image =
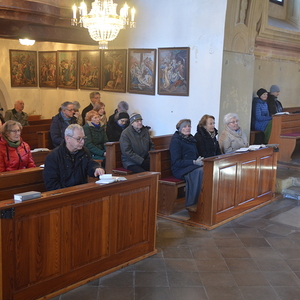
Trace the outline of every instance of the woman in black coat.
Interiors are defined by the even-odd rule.
[[[213,116],[205,114],[201,119],[197,127],[197,132],[194,136],[197,142],[197,148],[200,156],[204,157],[205,158],[218,155],[221,155],[221,153],[218,141],[216,137],[218,133],[217,129],[215,127],[215,119]]]
[[[129,116],[127,112],[120,112],[116,114],[115,118],[110,118],[107,124],[106,133],[109,141],[112,142],[119,141],[121,134],[124,129],[128,127],[129,123]]]

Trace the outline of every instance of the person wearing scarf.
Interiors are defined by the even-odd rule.
[[[191,119],[182,119],[177,123],[176,128],[177,130],[174,134],[171,140],[170,147],[169,146],[171,157],[171,169],[174,177],[181,179],[186,181],[186,208],[190,211],[196,211],[198,199],[201,191],[203,176],[203,164],[202,159],[203,157],[199,156],[195,139],[191,133]]]
[[[111,142],[119,141],[121,134],[124,129],[128,127],[129,123],[129,116],[127,112],[123,111],[119,112],[118,112],[116,116],[116,119],[112,118],[110,118],[107,124],[106,132],[107,134],[108,140]]]
[[[205,158],[213,156],[220,155],[221,153],[218,141],[216,137],[218,133],[217,129],[215,127],[215,119],[213,116],[205,114],[200,120],[198,125],[197,128],[197,132],[194,136],[197,142],[197,148],[200,156],[204,157]]]
[[[222,152],[224,154],[233,152],[238,149],[248,147],[249,145],[247,138],[245,134],[239,126],[238,121],[239,123],[239,119],[237,114],[233,113],[229,113],[224,116],[224,122],[225,128],[221,134],[219,140],[220,147]]]
[[[94,160],[95,159],[100,160],[104,160],[106,155],[106,150],[105,143],[109,141],[108,140],[105,129],[106,126],[100,122],[100,117],[97,111],[91,110],[93,111],[89,111],[86,115],[85,121],[85,125],[83,127],[86,138],[85,146],[88,148]]]
[[[0,138],[0,172],[16,170],[35,167],[35,165],[30,149],[29,145],[22,140],[21,137],[22,126],[19,122],[11,120],[7,120],[4,124],[2,128],[2,135]]]

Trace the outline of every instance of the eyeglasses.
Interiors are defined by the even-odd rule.
[[[240,121],[237,120],[236,121],[232,121],[228,123],[235,124],[236,124]]]
[[[88,138],[86,136],[82,137],[78,137],[76,138],[72,136],[68,136],[76,140],[78,143],[86,140]]]
[[[13,134],[19,133],[22,131],[19,129],[17,130],[10,130],[8,131],[15,133]]]
[[[68,111],[75,111],[75,109],[65,109]]]

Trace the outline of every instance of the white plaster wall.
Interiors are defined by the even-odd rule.
[[[207,113],[215,116],[218,125],[220,99],[223,46],[225,17],[227,0],[188,0],[184,2],[177,0],[154,1],[144,0],[135,0],[134,4],[137,10],[137,28],[133,30],[127,29],[122,31],[117,39],[109,44],[109,49],[176,47],[190,47],[190,92],[188,97],[152,95],[142,95],[123,93],[101,92],[103,101],[106,105],[107,115],[111,114],[119,101],[124,100],[130,104],[130,112],[136,111],[141,113],[144,119],[144,124],[152,127],[154,135],[160,135],[174,132],[176,123],[183,118],[192,118],[193,132],[195,132],[197,124],[202,115]],[[43,118],[49,118],[56,114],[59,106],[62,102],[76,100],[80,102],[83,109],[89,102],[89,90],[77,90],[38,88],[11,88],[9,70],[9,49],[31,50],[38,51],[65,50],[89,50],[96,49],[96,47],[51,43],[37,43],[29,48],[19,45],[18,41],[1,39],[0,44],[0,88],[5,97],[7,108],[12,107],[15,100],[22,98],[25,102],[25,111],[31,114],[42,114]]]

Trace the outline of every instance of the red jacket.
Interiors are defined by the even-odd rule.
[[[0,172],[2,172],[22,169],[35,167],[35,164],[33,160],[29,145],[26,143],[21,139],[21,143],[19,147],[15,148],[9,146],[5,139],[2,137],[0,137]]]

